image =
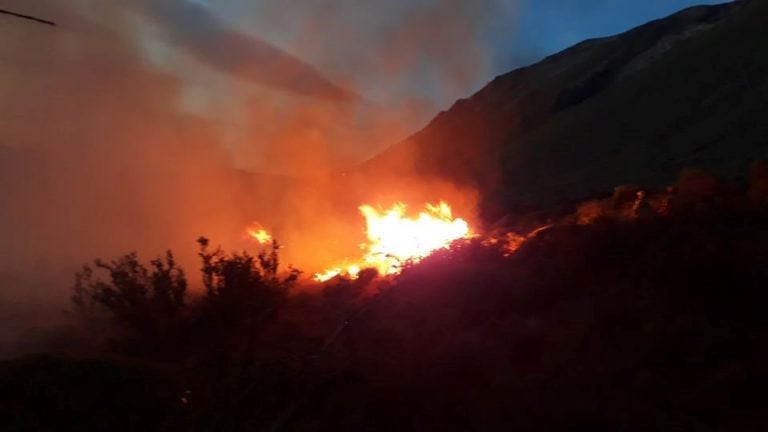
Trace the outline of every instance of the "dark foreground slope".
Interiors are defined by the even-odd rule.
[[[113,335],[112,355],[101,361],[38,357],[0,363],[0,430],[117,430],[424,431],[551,431],[574,430],[615,431],[762,431],[768,419],[762,395],[768,383],[768,338],[765,309],[768,278],[768,170],[763,166],[756,174],[750,191],[732,192],[702,174],[687,175],[673,194],[651,195],[647,204],[627,213],[621,195],[593,203],[523,244],[515,253],[504,257],[504,248],[473,241],[431,257],[388,282],[355,281],[335,280],[320,293],[268,298],[259,294],[262,284],[236,260],[225,260],[225,267],[235,270],[233,278],[217,288],[231,293],[199,310],[191,303],[181,309],[177,321],[160,320],[165,331],[135,332],[130,325]],[[133,320],[134,330],[152,326],[152,320]],[[151,319],[154,312],[119,308]],[[119,281],[132,280],[129,274],[117,272]],[[103,335],[108,327],[95,325],[93,330]]]
[[[546,205],[591,196],[621,184],[661,185],[672,181],[682,167],[700,167],[730,178],[743,171],[748,162],[768,155],[768,34],[768,4],[758,1],[739,1],[722,5],[695,7],[613,37],[586,41],[536,64],[498,77],[472,97],[460,101],[434,119],[425,129],[367,163],[362,169],[374,171],[381,167],[402,166],[404,172],[428,173],[478,187],[484,194],[487,206],[501,213],[518,205]],[[401,163],[412,159],[413,165]]]

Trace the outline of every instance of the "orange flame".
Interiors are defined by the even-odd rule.
[[[413,219],[406,216],[406,204],[398,203],[386,210],[377,209],[369,205],[360,206],[359,210],[366,220],[366,231],[368,242],[360,246],[365,251],[362,259],[342,266],[333,267],[313,276],[316,281],[323,282],[340,275],[356,278],[362,268],[373,268],[383,275],[399,274],[403,265],[409,262],[417,262],[439,249],[448,248],[453,241],[471,236],[468,223],[460,218],[453,218],[450,206],[442,201],[436,205],[427,204],[426,209]]]
[[[272,235],[262,226],[258,222],[254,222],[245,230],[246,238],[255,239],[259,244],[266,244],[272,241],[273,239]]]

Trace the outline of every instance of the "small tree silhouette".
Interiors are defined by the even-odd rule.
[[[298,270],[290,268],[286,276],[279,275],[278,242],[273,242],[270,250],[260,253],[255,257],[245,252],[241,254],[235,253],[230,255],[225,253],[219,248],[213,251],[208,250],[209,240],[202,236],[198,241],[200,248],[199,255],[202,261],[202,273],[205,290],[203,306],[215,321],[225,322],[230,325],[245,324],[249,326],[266,321],[283,301],[300,274]]]
[[[119,324],[123,325],[141,339],[144,343],[161,341],[175,333],[181,323],[186,306],[187,281],[183,270],[177,265],[172,252],[168,251],[163,259],[151,260],[149,269],[140,262],[136,253],[130,253],[110,262],[95,259],[93,267],[87,265],[77,273],[72,300],[78,310],[83,314],[100,306],[109,311]],[[95,270],[105,270],[109,277],[106,281],[97,276]]]
[[[282,356],[271,351],[270,345],[264,338],[266,330],[274,321],[301,272],[291,268],[284,274],[280,274],[277,242],[273,242],[270,249],[254,256],[245,252],[228,254],[218,248],[209,251],[209,239],[202,237],[197,240],[200,246],[199,255],[202,261],[202,277],[205,290],[195,311],[195,340],[202,349],[194,351],[201,358],[197,361],[208,366],[198,371],[197,376],[207,376],[209,383],[206,390],[206,398],[214,408],[215,414],[212,429],[229,430],[233,428],[237,410],[244,400],[256,394],[275,394],[285,391],[275,379],[275,370],[283,370],[286,366],[277,361]]]

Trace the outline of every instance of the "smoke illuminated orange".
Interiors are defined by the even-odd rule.
[[[426,210],[421,212],[415,217],[407,217],[406,212],[406,204],[398,203],[388,209],[378,209],[368,205],[359,206],[359,210],[366,220],[366,233],[368,241],[361,246],[364,252],[362,258],[353,262],[330,268],[314,275],[314,280],[322,282],[341,275],[355,279],[362,268],[372,268],[384,275],[398,274],[406,263],[419,261],[437,250],[447,248],[456,240],[469,237],[470,231],[468,223],[460,218],[453,218],[450,206],[443,201],[436,205],[426,204]]]

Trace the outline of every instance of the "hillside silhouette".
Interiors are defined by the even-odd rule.
[[[622,184],[661,186],[673,182],[680,170],[687,167],[702,168],[729,179],[742,174],[750,161],[766,157],[768,125],[764,120],[768,107],[768,36],[764,30],[768,22],[768,6],[765,2],[744,0],[711,6],[697,6],[615,36],[585,41],[535,64],[501,75],[471,97],[457,101],[449,110],[441,113],[421,131],[364,164],[360,169],[367,173],[400,168],[403,175],[413,172],[444,178],[480,189],[489,216],[499,216],[519,207],[545,208],[563,201],[588,198]]]

